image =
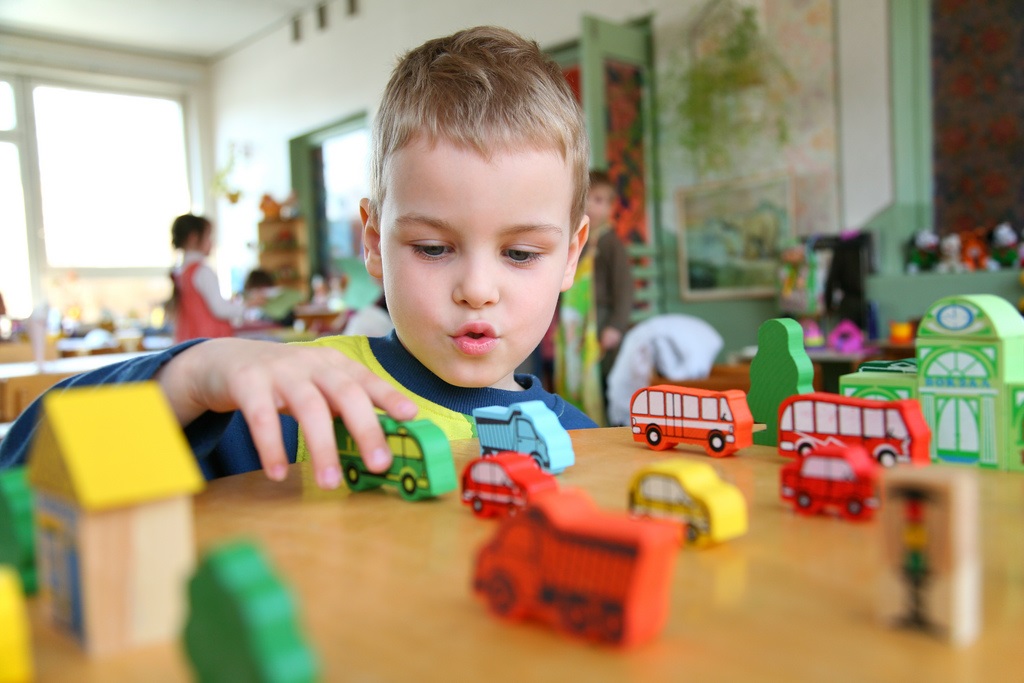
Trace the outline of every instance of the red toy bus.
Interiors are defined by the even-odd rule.
[[[781,402],[779,410],[778,448],[781,455],[805,454],[824,445],[861,446],[880,464],[888,468],[902,461],[924,466],[930,462],[929,449],[931,434],[918,402],[911,399],[889,401],[848,397],[822,392],[793,395]]]
[[[656,385],[635,391],[630,403],[633,438],[638,442],[645,442],[654,450],[666,450],[680,444],[702,445],[710,456],[723,457],[752,444],[753,421],[744,392],[739,390],[715,391],[671,385]]]

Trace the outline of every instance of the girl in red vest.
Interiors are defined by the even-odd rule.
[[[244,310],[243,302],[226,300],[221,296],[216,273],[204,262],[212,248],[213,225],[206,218],[189,214],[176,217],[172,225],[172,245],[183,252],[182,262],[171,273],[174,289],[169,307],[175,320],[175,343],[196,338],[228,337],[232,335],[232,319],[240,318]]]

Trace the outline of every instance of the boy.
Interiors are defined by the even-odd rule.
[[[468,416],[475,407],[541,399],[557,413],[566,428],[592,427],[593,422],[539,385],[537,378],[512,373],[537,345],[550,322],[559,291],[569,288],[589,229],[583,206],[587,187],[588,147],[580,110],[559,70],[533,43],[502,29],[481,27],[425,43],[402,58],[387,86],[374,125],[370,197],[360,203],[367,270],[382,280],[395,330],[388,338],[330,337],[305,345],[283,345],[224,338],[190,344],[67,380],[64,386],[156,379],[161,384],[207,478],[262,468],[272,480],[285,478],[288,460],[310,458],[320,487],[335,488],[341,479],[331,417],[344,419],[371,471],[387,470],[391,456],[373,410],[375,405],[401,421],[424,416],[437,422],[451,439],[472,436]],[[39,412],[38,401],[19,418],[0,447],[0,467],[23,462]]]

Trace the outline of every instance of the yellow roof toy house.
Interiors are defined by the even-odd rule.
[[[189,447],[165,397],[155,383],[143,383],[74,389],[45,396],[43,414],[29,461],[29,479],[35,493],[35,518],[39,585],[57,625],[77,636],[84,649],[97,656],[176,637],[183,619],[186,580],[196,565],[191,495],[203,488],[203,480]]]

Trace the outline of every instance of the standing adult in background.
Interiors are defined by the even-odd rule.
[[[616,189],[606,172],[592,171],[590,175],[590,188],[587,196],[586,213],[591,222],[592,235],[596,237],[594,253],[593,292],[599,346],[601,353],[600,371],[602,388],[602,394],[624,336],[629,329],[634,297],[634,285],[631,266],[625,246],[616,232],[612,217],[617,200]]]
[[[170,272],[174,288],[168,307],[175,322],[175,343],[197,338],[229,337],[233,334],[232,320],[240,318],[244,311],[244,304],[240,301],[225,300],[221,295],[216,274],[205,262],[213,247],[213,227],[209,219],[189,213],[175,218],[171,229],[173,246],[182,251],[181,263]]]

